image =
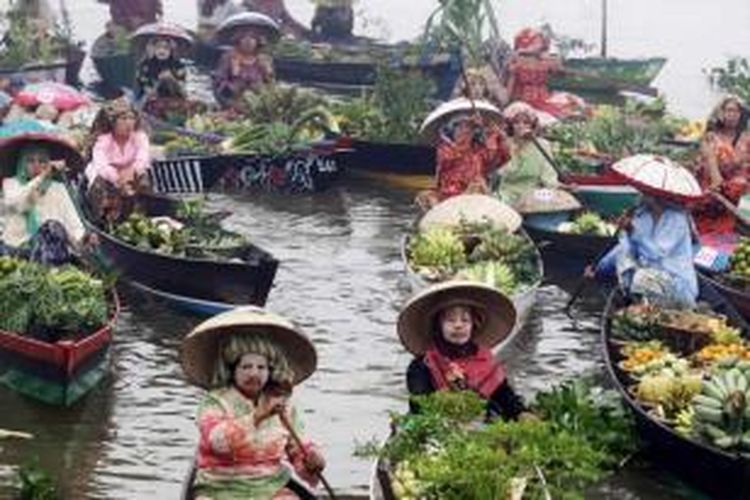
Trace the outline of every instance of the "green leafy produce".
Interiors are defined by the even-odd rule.
[[[710,83],[717,88],[727,93],[737,95],[746,102],[750,101],[750,63],[746,57],[731,57],[723,67],[714,67],[707,71],[707,73]]]
[[[254,123],[261,124],[269,124],[280,123],[290,126],[296,123],[301,116],[313,109],[328,106],[326,98],[313,92],[294,85],[275,84],[266,86],[258,91],[245,93],[242,112]]]
[[[38,30],[34,23],[35,21],[27,17],[21,9],[9,11],[5,16],[8,22],[2,43],[2,50],[0,50],[0,66],[10,68],[19,68],[32,62],[46,64],[61,60],[65,54],[70,41],[65,35],[63,27],[57,26],[52,26],[53,32],[35,34]]]
[[[92,332],[105,324],[108,318],[108,308],[104,283],[85,272],[71,266],[65,266],[58,268],[50,268],[34,263],[22,261],[8,257],[0,257],[0,268],[3,274],[0,278],[0,329],[11,332],[52,340]],[[11,267],[15,268],[8,272]]]
[[[418,269],[431,271],[443,276],[450,276],[467,263],[463,242],[452,230],[444,228],[436,228],[415,236],[409,243],[409,255],[411,264]]]
[[[19,493],[20,500],[57,500],[62,498],[58,492],[54,482],[47,472],[40,468],[37,463],[22,466],[18,471]]]
[[[568,231],[572,234],[602,236],[614,236],[614,226],[608,223],[604,220],[597,213],[591,212],[585,212],[574,219]]]
[[[488,261],[497,261],[506,265],[510,268],[517,284],[530,284],[541,279],[537,263],[537,255],[535,245],[522,235],[509,233],[503,228],[496,227],[489,223],[469,224],[464,223],[457,229],[465,238],[474,239],[479,242],[472,250],[468,259],[470,263],[478,263]]]

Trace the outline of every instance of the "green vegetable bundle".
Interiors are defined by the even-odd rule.
[[[8,257],[0,257],[0,329],[20,334],[26,334],[53,341],[62,337],[88,333],[104,325],[108,318],[108,309],[105,286],[101,280],[96,279],[87,273],[71,266],[66,266],[59,268],[50,268],[34,263],[22,261]]]

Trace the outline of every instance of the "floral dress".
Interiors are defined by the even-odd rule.
[[[488,176],[501,164],[508,160],[509,155],[504,136],[498,127],[494,126],[490,128],[485,139],[482,144],[471,143],[467,145],[462,145],[443,139],[437,149],[437,175],[438,195],[441,200],[464,193],[469,187],[478,183],[485,183]]]
[[[303,464],[304,451],[294,445],[288,430],[283,426],[278,416],[269,417],[256,427],[254,423],[254,404],[233,387],[211,391],[204,399],[199,409],[197,420],[200,433],[196,477],[194,485],[196,497],[218,500],[237,500],[246,498],[284,500],[298,498],[293,493],[285,488],[294,469],[299,477],[313,485],[315,479],[305,471]],[[290,419],[297,426],[296,415],[292,409]],[[305,444],[306,449],[312,448],[312,444]]]
[[[217,99],[223,106],[228,106],[236,99],[242,96],[245,91],[254,90],[265,84],[273,82],[274,76],[272,63],[269,57],[263,55],[247,58],[240,55],[233,49],[222,56],[214,77],[214,92]]]
[[[722,180],[719,192],[736,205],[742,196],[750,190],[748,183],[748,166],[750,166],[750,134],[743,133],[735,140],[724,135],[715,133],[709,133],[704,140],[702,155],[702,163],[697,173],[698,180],[702,188],[707,189],[711,186],[711,178],[708,161],[715,160]],[[722,234],[733,233],[735,228],[735,217],[716,201],[709,199],[695,206],[693,213],[699,234]]]

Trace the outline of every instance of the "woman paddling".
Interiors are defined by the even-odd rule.
[[[52,264],[61,264],[70,260],[70,245],[79,249],[85,237],[85,228],[63,182],[55,177],[69,168],[80,168],[82,161],[75,147],[61,136],[45,133],[27,133],[6,140],[0,144],[0,164],[14,167],[13,175],[5,177],[2,182],[4,211],[2,241],[5,246],[30,252],[32,259]]]
[[[488,178],[492,172],[507,160],[509,156],[504,135],[499,125],[502,120],[502,115],[496,107],[486,101],[472,101],[461,97],[441,105],[427,117],[422,125],[420,132],[425,139],[435,144],[437,149],[436,190],[420,193],[417,198],[417,202],[425,211],[437,203],[450,197],[466,193],[485,193],[489,191]]]
[[[244,13],[229,17],[219,28],[216,35],[219,41],[232,43],[232,48],[223,54],[214,76],[214,95],[223,107],[233,107],[246,91],[254,91],[274,81],[273,62],[271,57],[264,52],[265,46],[279,38],[279,28],[275,21],[264,15],[256,13]]]
[[[742,195],[750,190],[747,177],[750,166],[750,133],[747,129],[750,112],[741,99],[735,96],[728,96],[723,99],[712,112],[708,121],[706,133],[701,142],[700,164],[696,174],[703,188],[720,193],[733,203],[737,204]],[[693,212],[700,234],[732,234],[735,230],[735,217],[731,214],[717,201],[709,199],[696,206]]]
[[[538,138],[539,126],[539,121],[533,108],[525,103],[518,102],[511,105],[504,110],[503,114],[507,121],[507,132],[510,148],[510,158],[495,173],[497,186],[494,193],[508,204],[513,205],[517,203],[524,194],[539,188],[557,188],[560,184],[557,173],[547,157],[551,155],[549,145],[544,139]]]
[[[424,395],[443,390],[472,390],[487,401],[487,418],[500,416],[507,419],[517,419],[525,410],[523,402],[510,386],[504,368],[490,350],[505,339],[515,326],[516,318],[515,308],[509,299],[493,288],[470,282],[452,281],[430,287],[411,299],[402,310],[398,320],[398,333],[402,343],[415,357],[407,369],[407,388],[412,396]],[[418,411],[418,404],[412,400],[410,404],[413,411]]]
[[[288,393],[293,385],[299,384],[314,372],[316,365],[316,353],[312,343],[288,321],[276,315],[258,308],[247,307],[237,309],[214,317],[199,325],[183,340],[182,365],[186,375],[192,383],[209,390],[199,407],[197,419],[200,441],[196,462],[197,470],[193,486],[195,498],[220,500],[261,499],[291,499],[311,495],[304,490],[314,485],[325,464],[322,455],[312,443],[305,443],[300,447],[295,438],[300,429],[296,413],[288,400]]]

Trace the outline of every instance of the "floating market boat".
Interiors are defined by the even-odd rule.
[[[234,246],[211,249],[209,254],[200,251],[193,256],[171,255],[131,244],[111,234],[93,223],[87,212],[87,205],[79,193],[78,198],[83,210],[86,226],[98,237],[101,250],[109,265],[119,271],[124,279],[133,287],[160,298],[184,310],[198,314],[211,315],[243,305],[264,306],[273,283],[279,262],[270,253],[251,243],[242,243]],[[167,197],[156,197],[140,205],[151,216],[174,216],[176,204]],[[237,236],[227,230],[222,232],[227,235]]]
[[[70,406],[98,384],[108,370],[109,352],[113,337],[113,328],[120,310],[118,295],[113,291],[110,297],[110,320],[95,332],[73,340],[62,340],[52,343],[39,340],[22,334],[0,331],[0,369],[2,383],[17,392],[49,404],[65,406]]]
[[[435,147],[419,144],[385,143],[354,139],[343,144],[350,150],[340,154],[340,162],[342,167],[347,173],[382,180],[390,184],[409,188],[428,189],[434,182],[436,164]]]
[[[612,324],[614,312],[624,305],[624,298],[619,292],[614,292],[610,296],[603,313],[601,331],[605,364],[610,377],[633,414],[640,434],[644,439],[653,445],[653,451],[662,464],[717,498],[736,499],[750,499],[750,458],[746,455],[727,452],[713,446],[680,435],[663,420],[656,418],[634,397],[627,388],[634,380],[619,366],[622,356],[618,349],[623,344],[614,338]]]
[[[561,74],[553,76],[550,80],[550,88],[557,90],[564,90],[569,92],[615,94],[623,89],[618,84],[647,87],[652,83],[667,62],[666,58],[630,59],[592,57],[590,58],[569,58],[564,60],[564,68],[578,72],[585,73],[585,75],[576,74],[570,75]]]
[[[634,188],[623,183],[622,179],[617,177],[608,170],[601,174],[587,175],[572,174],[565,176],[564,182],[575,185],[574,194],[586,208],[603,216],[615,216],[636,204],[639,197],[638,191]]]

